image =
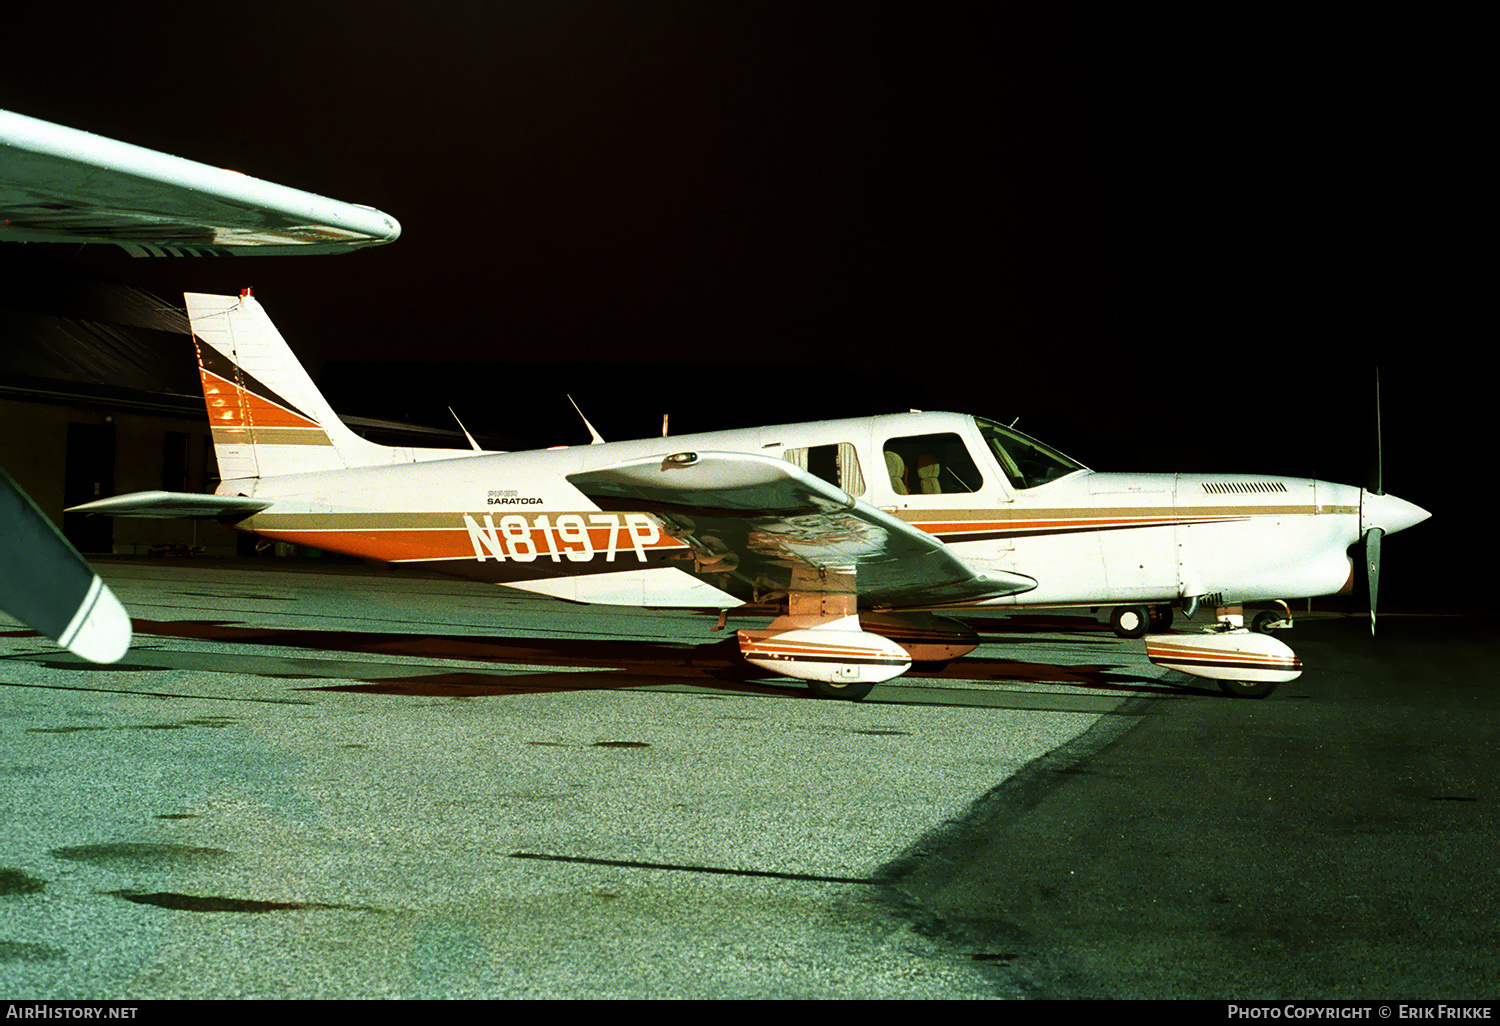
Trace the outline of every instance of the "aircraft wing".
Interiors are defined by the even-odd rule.
[[[0,470],[0,561],[0,609],[73,652],[94,662],[115,662],[128,649],[132,630],[128,615],[116,597],[54,525],[4,471]]]
[[[67,512],[129,517],[172,519],[219,519],[238,520],[272,506],[272,501],[245,497],[159,491],[146,491],[115,496],[97,500],[69,508]]]
[[[394,241],[401,234],[397,220],[371,207],[347,203],[6,111],[0,111],[0,242],[113,242],[134,255],[261,255],[328,254]]]
[[[1015,573],[980,574],[967,565],[941,542],[782,459],[752,454],[698,452],[652,457],[570,475],[566,479],[605,510],[649,511],[660,518],[672,534],[693,546],[700,572],[725,574],[721,588],[743,597],[791,588],[794,571],[805,582],[808,570],[853,570],[860,607],[947,605],[1024,592],[1036,587],[1036,580]]]

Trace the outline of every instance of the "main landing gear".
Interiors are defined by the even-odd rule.
[[[1170,629],[1174,621],[1173,610],[1167,604],[1116,607],[1111,614],[1110,627],[1120,638],[1139,638],[1149,633],[1161,633]]]
[[[1167,603],[1116,607],[1111,613],[1110,627],[1121,638],[1139,638],[1148,633],[1161,633],[1170,629],[1174,622],[1174,610]],[[1289,605],[1284,600],[1275,600],[1276,610],[1263,610],[1254,616],[1251,627],[1256,632],[1269,634],[1274,631],[1288,629],[1294,625]],[[1229,607],[1220,611],[1218,624],[1211,629],[1223,630],[1239,628],[1243,623],[1243,614],[1239,607]]]
[[[979,646],[979,635],[965,624],[926,611],[858,613],[852,571],[794,568],[786,612],[763,629],[736,631],[741,656],[751,665],[769,672],[806,681],[812,694],[819,698],[857,701],[865,697],[874,685],[904,673],[914,665],[927,670],[967,654]]]
[[[1169,605],[1116,607],[1111,616],[1111,628],[1122,638],[1144,638],[1149,660],[1155,664],[1201,678],[1214,680],[1225,694],[1240,698],[1265,698],[1282,682],[1295,679],[1303,670],[1299,659],[1289,647],[1271,634],[1291,626],[1290,610],[1285,602],[1278,602],[1279,611],[1264,611],[1253,620],[1253,629],[1245,629],[1242,610],[1237,606],[1218,609],[1215,623],[1198,631],[1167,632],[1173,619]]]

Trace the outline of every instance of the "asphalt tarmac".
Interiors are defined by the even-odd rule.
[[[99,567],[136,620],[136,647],[115,667],[85,665],[18,627],[0,632],[0,996],[13,999],[650,997],[655,998],[1311,997],[1495,997],[1497,710],[1487,621],[1387,617],[1374,644],[1358,620],[1302,619],[1289,637],[1309,670],[1265,701],[1239,701],[1151,664],[1084,613],[1060,611],[979,622],[986,644],[939,674],[881,684],[864,703],[813,701],[797,683],[744,682],[712,617],[565,606],[475,584],[374,570],[117,560]]]
[[[1039,760],[977,803],[965,821],[940,832],[894,870],[900,888],[951,944],[997,966],[997,985],[1021,983],[1032,995],[1059,998],[1406,999],[1495,1001],[1500,992],[1500,697],[1496,671],[1496,620],[1482,617],[1384,616],[1372,641],[1366,618],[1303,619],[1287,636],[1309,669],[1264,701],[1220,700],[1207,690],[1170,702],[1134,702],[1081,737]]]

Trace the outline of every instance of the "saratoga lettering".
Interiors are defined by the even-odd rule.
[[[643,513],[558,514],[555,524],[549,514],[530,515],[512,514],[501,516],[497,525],[492,514],[482,514],[482,524],[471,515],[464,513],[464,522],[477,560],[531,562],[541,558],[553,561],[589,562],[602,552],[605,562],[614,562],[624,543],[632,550],[640,562],[646,562],[646,549],[662,541],[661,531],[651,517]]]

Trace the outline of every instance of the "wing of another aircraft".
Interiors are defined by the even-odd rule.
[[[112,243],[137,256],[309,255],[335,254],[396,240],[401,230],[395,219],[374,208],[343,202],[0,109],[0,242]],[[132,630],[124,608],[75,549],[7,474],[0,470],[0,608],[79,655],[98,662],[115,662],[128,648]],[[242,518],[269,504],[241,498],[155,492],[100,501],[92,511],[138,516]]]
[[[71,651],[94,662],[115,662],[127,650],[132,635],[128,615],[116,597],[49,520],[4,471],[0,470],[0,579],[0,609]]]
[[[646,510],[663,519],[670,533],[692,545],[700,572],[728,574],[724,590],[748,593],[809,587],[810,572],[852,573],[861,607],[941,605],[1016,594],[1036,587],[1036,580],[1017,574],[984,575],[974,571],[938,540],[781,459],[753,454],[695,452],[636,460],[567,476],[568,481],[605,510]]]
[[[393,241],[401,234],[397,220],[371,207],[347,203],[7,111],[0,111],[0,241],[115,243],[134,255],[261,255],[330,254]]]

